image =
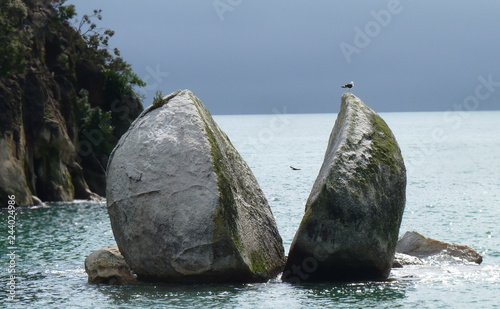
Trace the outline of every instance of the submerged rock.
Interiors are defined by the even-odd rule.
[[[95,284],[103,283],[108,284],[137,284],[138,282],[137,278],[132,272],[130,268],[125,261],[117,246],[111,247],[103,248],[92,253],[85,259],[85,269],[88,275],[88,282]]]
[[[400,268],[404,266],[405,265],[423,265],[426,263],[425,262],[417,257],[401,253],[396,252],[394,258],[392,267],[395,268]]]
[[[308,199],[304,216],[291,246],[288,259],[282,279],[291,282],[314,281],[372,280],[386,279],[390,273],[405,203],[406,171],[399,147],[390,129],[384,121],[358,98],[351,94],[343,94],[341,109],[330,137],[323,164]]]
[[[397,252],[419,258],[422,261],[427,264],[437,264],[450,263],[454,264],[459,263],[475,263],[479,264],[482,263],[482,257],[479,253],[468,246],[448,243],[425,237],[422,235],[416,232],[407,231],[403,237],[398,241],[396,249]]]
[[[176,92],[156,102],[141,114],[122,138],[110,157],[107,176],[107,198],[108,210],[115,239],[128,264],[141,279],[169,282],[249,282],[266,281],[280,273],[284,264],[284,250],[271,210],[250,169],[214,121],[202,102],[189,91],[185,90]]]

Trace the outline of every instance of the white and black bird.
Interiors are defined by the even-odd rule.
[[[349,92],[351,92],[351,88],[354,86],[354,82],[352,80],[351,82],[346,84],[340,87],[343,88],[348,88],[349,90]]]

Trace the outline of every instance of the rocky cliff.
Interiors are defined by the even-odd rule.
[[[89,27],[87,35],[83,35],[66,21],[75,15],[74,7],[63,5],[64,1],[2,0],[1,6],[0,39],[2,58],[0,76],[0,207],[4,207],[8,195],[15,195],[18,205],[33,205],[33,195],[44,201],[63,201],[92,198],[93,193],[105,196],[105,169],[109,154],[119,138],[143,109],[139,99],[132,89],[132,85],[141,83],[122,59],[107,52],[107,41],[112,32],[101,35],[94,31],[90,23],[80,25]]]

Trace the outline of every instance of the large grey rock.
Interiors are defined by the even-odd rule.
[[[478,264],[482,263],[482,257],[479,253],[468,246],[448,243],[426,237],[416,232],[411,231],[407,231],[402,238],[398,240],[396,252],[416,257],[428,264],[461,264],[474,263]]]
[[[400,225],[405,205],[406,171],[399,147],[390,129],[384,121],[358,98],[351,94],[347,93],[342,96],[342,105],[330,137],[323,164],[307,201],[305,213],[291,246],[288,259],[282,279],[291,282],[314,281],[372,280],[387,279],[391,269]]]
[[[265,281],[275,276],[282,270],[284,263],[284,250],[271,210],[250,169],[214,121],[202,102],[188,90],[175,92],[162,100],[157,100],[151,107],[144,111],[120,140],[110,158],[107,175],[107,204],[113,232],[118,245],[127,262],[140,279],[157,280],[168,282],[244,282]]]
[[[91,253],[85,260],[85,269],[88,275],[88,282],[95,284],[103,283],[108,284],[135,284],[139,283],[137,279],[121,254],[117,246],[113,247],[109,247],[101,249]]]

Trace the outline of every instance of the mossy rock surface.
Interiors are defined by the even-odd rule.
[[[113,231],[119,248],[128,263],[140,279],[168,282],[257,282],[266,281],[276,276],[284,267],[284,250],[272,212],[252,172],[233,146],[228,138],[217,125],[204,105],[192,92],[183,89],[165,97],[162,103],[145,110],[121,139],[110,157],[107,179],[107,203]]]
[[[353,94],[347,93],[342,96],[342,105],[330,137],[323,164],[308,199],[304,216],[291,246],[288,260],[282,279],[291,282],[320,281],[383,280],[389,276],[405,204],[406,178],[406,171],[400,149],[390,129],[383,119]]]

